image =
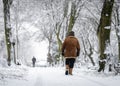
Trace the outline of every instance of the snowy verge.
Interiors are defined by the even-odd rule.
[[[5,67],[0,67],[0,86],[5,86],[3,85],[7,84],[7,81],[15,79],[16,80],[25,80],[25,75],[27,75],[27,71],[28,73],[27,67],[23,66],[17,66],[13,65],[15,66]]]

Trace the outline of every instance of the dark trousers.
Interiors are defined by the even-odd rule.
[[[35,62],[33,62],[33,67],[35,67]]]
[[[70,66],[69,67],[69,68],[73,68],[74,67],[75,59],[76,58],[66,58],[65,64]]]

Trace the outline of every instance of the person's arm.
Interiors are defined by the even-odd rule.
[[[77,39],[77,56],[79,56],[80,52],[80,45]]]
[[[64,56],[64,52],[65,46],[66,42],[65,44],[66,41],[64,41],[62,45],[62,56]]]

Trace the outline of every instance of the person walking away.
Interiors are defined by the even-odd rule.
[[[68,35],[65,39],[62,45],[62,56],[66,57],[65,58],[65,64],[66,66],[65,75],[69,75],[68,74],[72,75],[72,73],[75,61],[76,57],[79,56],[80,50],[80,45],[78,40],[75,36],[74,32],[72,31],[70,31]]]
[[[32,60],[33,66],[34,68],[35,66],[36,58],[33,56]]]

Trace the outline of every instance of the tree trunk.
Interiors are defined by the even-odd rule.
[[[15,48],[15,42],[12,42],[13,48],[14,58],[14,62],[16,65],[16,59]]]
[[[119,53],[118,51],[119,55],[118,53],[119,56],[118,57],[118,62],[120,62],[120,37],[119,40],[118,46],[119,50],[118,48]]]
[[[19,53],[19,44],[18,46],[19,42],[18,32],[19,26],[18,27],[19,23],[18,25],[19,21],[19,7],[20,9],[19,4],[19,0],[17,0],[17,6],[15,11],[16,13],[15,17],[16,27],[16,49],[15,47],[16,51],[16,59],[18,59]]]
[[[93,52],[92,49],[93,49],[91,44],[89,40],[88,38],[88,42],[90,46],[90,50],[89,48],[90,52],[88,55],[89,58],[93,66],[95,66],[95,63],[92,57]]]
[[[12,0],[3,0],[4,12],[4,21],[5,35],[6,42],[7,50],[8,60],[8,64],[10,67],[11,57],[11,39],[10,41],[11,35],[11,30],[10,17],[10,5],[12,4]]]
[[[85,55],[87,55],[89,58],[93,66],[95,66],[95,63],[92,57],[90,56],[93,54],[92,47],[90,43],[89,38],[88,40],[90,47],[90,53],[88,55],[86,48],[85,49],[85,44],[82,36],[81,38],[83,45],[83,46],[85,53]],[[87,56],[85,56],[85,57],[86,57]]]
[[[61,52],[60,54],[61,50],[62,42],[59,36],[60,36],[60,34],[62,22],[59,24],[60,23],[56,23],[56,33],[55,31],[57,38],[58,46],[58,50],[59,54],[58,57],[60,57]]]
[[[120,39],[119,32],[119,28],[115,27],[116,29],[116,33],[118,40],[118,62],[120,62]],[[116,25],[119,26],[120,25],[119,14],[119,6],[116,7],[116,11],[117,19],[116,17],[117,21],[116,19]]]
[[[76,20],[76,16],[75,18],[76,14],[76,7],[74,3],[72,3],[71,10],[71,12],[69,22],[68,28],[68,32],[72,31],[74,25]]]
[[[111,23],[111,19],[112,11],[114,0],[105,0],[104,2],[102,11],[101,16],[100,23],[98,27],[98,36],[99,40],[100,54],[100,60],[106,59],[107,55],[106,53],[105,55],[105,51],[106,47],[110,42],[110,34],[111,28],[110,30]],[[105,66],[104,61],[100,61],[100,64],[99,73],[102,69],[103,71]],[[105,28],[108,27],[109,27],[109,29]]]
[[[115,25],[116,34],[118,41],[118,62],[120,62],[120,40],[119,31],[119,27],[118,29]]]

